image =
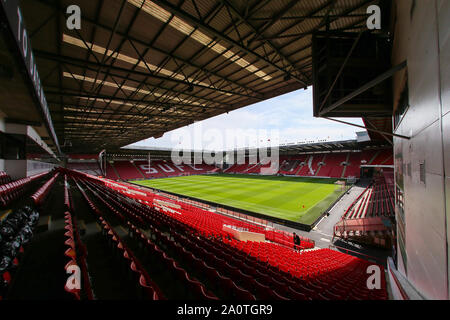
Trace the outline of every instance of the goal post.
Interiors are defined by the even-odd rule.
[[[335,182],[335,185],[340,186],[340,191],[345,191],[347,183],[346,184],[346,180],[339,180]]]

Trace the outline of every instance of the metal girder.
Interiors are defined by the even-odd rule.
[[[354,41],[341,66],[338,72],[335,77],[335,78],[322,102],[321,106],[320,106],[319,110],[321,110],[328,99],[333,89],[344,69],[348,61],[360,39],[362,35],[362,32],[360,32],[357,37]]]
[[[130,96],[137,93],[138,88],[143,85],[145,84],[147,87],[149,84],[142,82],[146,79],[142,80],[134,80],[129,78],[129,76],[125,76],[116,74],[112,74],[111,72],[108,73],[112,76],[110,77],[113,80],[118,87],[118,90],[122,91],[125,96]],[[119,85],[115,80],[113,76],[121,79],[133,81],[139,83],[138,87],[136,89],[132,94],[128,95],[124,92],[123,91],[122,87],[123,83]],[[226,105],[226,104],[212,100],[210,99],[189,94],[185,92],[173,90],[161,87],[154,85],[150,85],[152,86],[154,87],[153,91],[157,88],[162,90],[171,91],[179,95],[182,94],[196,100],[204,100],[213,103],[221,105]],[[99,87],[99,88],[98,92],[102,87],[103,89],[103,82]],[[97,62],[98,60],[94,54],[92,52],[92,55],[96,58]],[[117,92],[111,96],[114,97],[117,93]],[[152,92],[146,95],[147,96],[152,94],[152,93]],[[76,77],[72,77],[76,80],[80,81],[82,81],[74,78]],[[73,72],[70,72],[72,75],[73,76]],[[102,82],[106,80],[104,78],[104,80]],[[162,96],[165,95],[164,93]],[[106,74],[105,77],[106,79]]]
[[[188,104],[191,108],[197,108],[201,109],[212,108],[222,110],[228,110],[227,108],[223,108],[215,106],[204,105],[200,105]],[[138,103],[148,104],[148,101],[144,100],[143,99],[144,99],[150,95],[152,94],[150,93],[145,95],[142,99],[136,99],[135,99],[137,104]],[[114,94],[114,96],[106,96],[105,100],[117,100],[117,98]],[[182,103],[175,103],[171,106],[177,107],[182,105]],[[156,102],[152,102],[147,106],[153,105],[159,103],[158,101],[154,101]],[[124,94],[127,98],[132,95],[126,95],[125,91]],[[120,78],[123,76],[117,75],[113,75]],[[108,104],[107,105],[109,105],[110,101],[106,101],[104,102]],[[74,77],[74,80],[78,81],[82,81],[81,80],[75,79]],[[106,105],[105,109],[108,107]]]
[[[324,109],[319,111],[319,116],[322,116],[327,113],[332,111],[344,103],[348,101],[362,93],[378,84],[392,76],[396,72],[406,67],[407,63],[405,61],[391,68],[367,83],[341,99]]]
[[[301,35],[301,36],[293,39],[284,46],[288,46],[297,41],[311,34],[312,32],[317,31],[321,28],[325,26],[329,23],[330,24],[339,19],[339,17],[345,16],[349,13],[354,11],[371,2],[374,2],[374,0],[363,0],[362,2],[355,6],[351,8],[347,9],[342,12],[335,18],[330,19],[327,21],[325,19],[312,29],[311,31]],[[312,13],[313,14],[323,10],[330,5],[334,3],[335,0],[329,0],[326,4]],[[283,33],[291,29],[299,23],[295,23],[285,28],[278,33],[281,37]],[[307,46],[307,47],[297,50],[286,56],[290,57],[310,47],[311,46]],[[361,23],[358,20],[357,23]],[[354,23],[349,25],[354,25]]]
[[[314,9],[310,14],[312,15],[323,10],[333,3],[336,0],[328,0],[327,2],[318,8]],[[296,21],[292,24],[291,24],[282,30],[278,32],[278,35],[282,35],[285,32],[296,26],[304,21],[306,19],[301,19],[300,21]],[[255,50],[263,46],[263,42],[261,42],[261,44],[254,48],[252,49]],[[293,41],[292,41],[282,46],[285,47],[291,45]],[[293,55],[292,53],[285,56],[288,58],[289,58]],[[317,29],[315,28],[314,28],[313,31]],[[301,39],[299,38],[294,41]],[[273,53],[269,53],[269,55],[271,54]]]
[[[263,33],[274,24],[282,18],[282,16],[286,14],[290,9],[297,5],[299,1],[297,0],[291,0],[281,11],[277,13],[272,17],[271,17],[269,21],[265,22],[263,26],[259,28],[258,28],[257,32],[250,41],[251,42],[255,39],[260,38],[262,34]]]
[[[95,19],[97,21],[99,20],[101,13],[101,9],[103,8],[104,4],[104,0],[99,0],[98,3],[96,10]],[[97,33],[97,26],[94,25],[91,32],[91,36],[90,39],[95,39],[95,37]],[[90,57],[91,53],[88,49],[85,56],[85,60],[89,60],[89,55]],[[87,92],[83,89],[83,86],[80,82],[79,89],[79,93],[81,93],[83,91]],[[83,74],[83,76],[86,76],[87,69],[84,69]],[[77,105],[79,105],[80,101],[79,99]],[[61,99],[62,100],[63,100],[62,96]]]
[[[326,17],[325,15],[313,15],[309,16],[307,15],[305,16],[284,16],[279,19],[280,20],[298,20],[303,19],[301,20],[316,19],[322,19]],[[366,17],[366,18],[370,15],[366,13],[362,14],[350,14],[345,16],[350,18],[355,17]],[[270,18],[248,18],[248,20],[257,21],[268,21],[272,19]],[[338,15],[328,15],[328,17],[333,18],[339,18],[342,16]]]
[[[311,31],[299,34],[302,35],[287,44],[283,46],[283,48],[290,45],[295,41],[299,40],[304,37],[312,34],[317,30],[314,27]],[[320,7],[313,10],[310,14],[314,14],[323,10],[334,3],[335,0],[330,0]],[[311,47],[310,45],[307,45],[285,56],[289,58],[294,55]],[[297,21],[278,33],[280,34],[294,27],[306,19],[302,19],[301,21]],[[375,1],[373,0],[366,0],[361,4],[356,7],[352,8],[349,12],[351,12],[357,9],[363,5],[368,2]],[[345,28],[337,29],[343,31],[347,30],[355,25],[360,23],[362,21],[358,21],[355,23],[351,24]],[[306,59],[311,58],[311,55],[309,55],[304,57],[297,61],[297,63]],[[266,39],[258,39],[261,40],[261,44],[252,49],[254,50],[258,49],[263,46],[262,40]],[[332,21],[339,19],[340,15],[336,15]],[[272,39],[280,38],[284,37],[279,35],[272,38],[267,38]],[[258,80],[257,79],[245,83],[248,85],[253,82]],[[266,54],[269,56],[273,54],[273,51]],[[281,59],[278,60],[273,63],[277,63],[281,61]],[[304,65],[300,67],[303,68],[309,65]]]
[[[215,82],[210,78],[208,74],[201,73],[200,70],[196,70],[190,74],[190,77],[194,79],[190,81],[192,82],[197,80],[204,81],[205,77],[211,83],[213,87],[218,88],[222,87],[223,85],[227,86],[225,79],[222,79]],[[206,15],[203,19],[205,21],[212,20],[215,16],[220,10],[224,6],[220,3],[208,13]],[[194,60],[204,53],[209,50],[209,46],[204,46],[188,58],[186,60],[190,61]],[[192,38],[187,34],[176,46],[171,49],[169,53],[172,54],[188,40]],[[183,71],[184,66],[185,68],[185,63],[179,64],[176,59],[171,59],[176,63],[177,67],[174,72],[177,73],[181,72],[187,79],[188,77]],[[164,29],[169,25],[166,22],[158,32],[157,36],[154,37],[151,44],[153,44],[162,31]],[[201,66],[202,69],[221,56],[214,56],[213,58]],[[164,67],[167,62],[169,61],[169,57],[166,57],[160,65],[160,67]],[[246,96],[249,97],[247,87],[242,89],[247,93]],[[198,94],[204,89],[201,89],[196,93]],[[211,90],[206,96],[212,94]],[[198,79],[201,74],[202,79]],[[181,2],[178,6],[180,7],[182,4]],[[229,74],[225,78],[229,79],[228,78]],[[217,39],[213,39],[212,42],[216,40]],[[216,67],[213,69],[217,69],[217,65]],[[242,66],[241,69],[245,69]],[[233,98],[237,99],[238,97]],[[135,47],[136,53],[137,51]]]
[[[223,61],[216,65],[211,71],[218,70],[223,70],[234,63],[235,57],[240,53],[238,50],[238,53],[234,53],[229,59]],[[204,46],[192,55],[188,60],[192,60],[197,58],[208,50],[208,46]],[[213,63],[221,57],[220,55],[215,55],[210,59],[203,64],[202,69],[209,65]],[[208,17],[204,19],[205,23],[208,23],[208,20],[212,20],[218,12],[214,9],[211,14],[208,14]],[[226,27],[222,32],[227,33],[234,26],[234,22],[233,24]],[[249,76],[245,71],[245,75],[239,78],[233,81],[240,81],[249,77]],[[255,7],[261,8],[266,4],[257,3],[259,4],[252,8],[252,12],[256,11]],[[255,81],[259,81],[261,79],[257,78],[249,81],[244,84],[247,86]],[[278,71],[274,70],[272,72],[268,72],[266,74],[271,76]],[[231,74],[224,75],[225,78],[232,77],[234,73],[233,71]],[[182,40],[179,45],[186,40],[190,38],[189,35]],[[225,5],[221,3],[216,7],[221,8]],[[211,43],[215,42],[217,39],[213,37]],[[246,53],[244,53],[239,57],[244,58]],[[240,67],[240,71],[244,69],[244,67]],[[274,81],[278,77],[273,77],[272,77]],[[247,5],[247,10],[250,7]],[[231,47],[226,49],[228,50],[232,48]],[[208,75],[207,78],[210,82]],[[283,75],[279,76],[283,78]],[[220,80],[223,82],[225,80]],[[266,66],[261,67],[265,68]]]
[[[145,72],[136,70],[132,70],[121,67],[108,65],[104,64],[100,64],[92,61],[79,59],[77,58],[67,56],[59,55],[50,52],[39,50],[34,50],[35,57],[53,61],[57,61],[61,63],[69,64],[75,66],[85,68],[92,71],[96,71],[96,69],[89,68],[89,66],[96,67],[100,69],[109,68],[116,71],[123,72],[127,72],[134,75],[143,76],[156,79],[163,81],[176,82],[174,83],[185,85],[190,85],[204,89],[211,90],[217,92],[221,92],[227,94],[235,95],[262,100],[262,98],[258,96],[252,96],[233,91],[225,90],[213,87],[206,86],[201,84],[192,83],[174,78],[161,76],[162,75],[152,74]],[[151,84],[146,83],[148,86],[154,86]],[[166,90],[170,90],[172,89],[164,88]],[[130,80],[137,81],[137,80],[130,79]]]
[[[109,115],[128,116],[136,116],[150,118],[169,118],[190,119],[196,119],[196,117],[192,117],[187,115],[177,115],[169,114],[165,115],[147,114],[141,114],[125,112],[113,112],[115,111],[111,112],[105,113]],[[102,112],[98,111],[92,111],[88,113],[81,110],[79,111],[74,111],[66,110],[62,112],[60,111],[52,111],[53,113],[58,114],[58,113],[68,115],[82,115],[86,116],[92,114],[102,114]],[[110,119],[113,120],[115,119]]]
[[[277,69],[285,74],[288,73],[287,71],[275,64],[261,56],[255,52],[241,45],[232,39],[209,26],[189,14],[182,11],[175,7],[169,2],[164,0],[158,1],[158,5],[162,7],[166,10],[184,20],[200,28],[213,35],[219,39],[228,43],[232,45],[240,50],[258,58],[261,61]],[[292,75],[292,78],[301,83],[305,85],[307,84],[303,80],[296,77]]]
[[[393,141],[388,137],[387,136],[386,134],[382,133],[379,134],[391,145],[393,145]],[[364,122],[366,122],[371,128],[372,129],[376,129],[376,126],[370,122],[366,117],[364,120]]]
[[[358,30],[362,29],[359,27],[356,28],[355,26],[357,26],[362,21],[358,21],[354,23],[347,26],[343,28],[338,29],[334,29],[332,30],[333,32],[336,31],[341,32],[339,31]],[[312,46],[307,45],[289,54],[288,57],[292,57],[291,56],[299,53],[310,48]],[[315,31],[314,30],[312,31],[301,34],[304,36],[312,35]],[[301,59],[312,57],[312,55],[308,55]]]
[[[357,127],[382,134],[385,135],[393,136],[409,140],[411,137],[406,136],[388,132],[376,129],[370,128],[352,123],[340,120],[327,117],[322,117],[325,119],[333,121],[340,123]]]
[[[125,103],[129,103],[157,106],[170,108],[179,106],[184,107],[188,107],[192,108],[195,107],[204,108],[202,107],[213,109],[223,109],[209,106],[208,105],[204,106],[200,106],[192,104],[182,103],[177,103],[163,102],[144,100],[130,98],[124,97],[114,97],[106,95],[85,93],[86,94],[75,92],[65,91],[59,92],[61,91],[53,91],[48,89],[44,92],[49,95],[55,95],[59,96],[60,95],[70,97],[81,97],[96,100],[94,99],[101,100],[113,100],[122,101]],[[53,87],[47,86],[47,88],[55,88]],[[68,88],[65,90],[73,90]]]
[[[113,29],[110,34],[105,50],[104,54],[102,55],[101,62],[93,52],[91,47],[88,46],[86,42],[77,29],[74,29],[78,36],[82,41],[86,47],[89,53],[97,62],[97,63],[102,64],[112,56],[114,51],[109,55],[108,54],[109,48],[116,31],[121,19],[126,2],[126,0],[122,0],[122,2],[117,16],[114,22]],[[105,81],[109,74],[109,70],[108,68],[105,74],[104,72],[104,77],[100,84],[97,85],[97,80],[100,74],[99,69],[96,73],[95,78],[91,85],[90,91],[95,91],[99,92],[103,87]],[[115,82],[118,87],[114,95],[121,91],[126,95],[121,86],[117,83],[115,79],[111,77],[111,79]],[[70,72],[73,78],[75,78],[72,72]],[[80,84],[80,92],[83,90]],[[62,53],[58,52],[59,56]],[[120,50],[122,43],[119,47]],[[88,60],[89,56],[85,59]],[[86,70],[83,72],[86,73]]]
[[[251,24],[248,21],[228,0],[221,0],[226,6],[227,8],[231,9],[238,18],[251,28],[255,35],[248,41],[248,45],[258,38],[259,39],[263,38],[262,35],[265,31],[294,6],[298,3],[298,0],[291,1],[285,8],[274,16],[270,21],[266,22],[262,28],[256,28]],[[298,70],[292,61],[291,61],[282,54],[279,48],[278,48],[269,40],[264,41],[277,53],[280,58],[288,62],[291,68],[303,74],[300,70]]]
[[[192,62],[174,54],[170,53],[151,44],[147,43],[132,36],[125,34],[119,30],[115,32],[119,36],[129,41],[132,41],[144,47],[155,51],[161,54],[177,60],[184,64],[201,71],[207,75],[211,75],[234,85],[245,90],[247,90],[256,94],[260,94],[257,91],[251,88],[227,78],[225,78],[217,73],[204,68]],[[94,20],[89,18],[85,16],[82,16],[82,21],[92,24],[95,27],[99,27],[107,31],[112,32],[112,28],[106,25],[101,23],[98,19]],[[45,0],[36,0],[48,6],[54,6]]]

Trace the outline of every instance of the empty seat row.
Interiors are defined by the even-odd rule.
[[[51,188],[58,177],[60,173],[56,172],[45,184],[34,193],[31,197],[35,205],[40,206],[43,202],[51,189]]]
[[[195,298],[215,299],[214,295],[207,291],[205,287],[197,280],[192,277],[172,259],[165,254],[161,255],[156,254],[163,252],[149,240],[147,240],[143,234],[128,220],[127,225],[131,226],[136,238],[142,241],[147,250],[147,255],[151,255],[154,259],[159,257],[159,265],[162,265],[171,270],[175,274],[179,276],[177,280],[181,282],[183,287],[187,289],[186,295],[192,294]],[[104,202],[111,211],[121,222],[125,222],[127,218],[138,222],[143,225],[143,219],[134,213],[127,204],[127,202],[121,203],[109,195],[108,192],[97,189],[98,193],[102,192],[101,196],[97,196],[98,200],[103,201],[103,197],[108,198],[108,202]],[[91,186],[95,188],[92,184]]]
[[[355,219],[382,216],[393,216],[395,213],[394,196],[393,183],[388,183],[383,176],[375,179],[353,202],[347,209],[343,216],[343,219]]]
[[[48,174],[46,173],[42,173],[36,175],[24,178],[14,181],[8,183],[0,186],[0,207],[6,207],[25,193],[33,183],[38,181],[42,178]]]
[[[135,226],[129,222],[127,223],[131,235],[138,241],[140,241],[147,257],[151,260],[153,266],[158,265],[168,269],[170,274],[174,274],[176,278],[174,281],[177,281],[180,285],[180,287],[185,289],[184,295],[189,298],[198,299],[217,300],[217,297],[213,293],[209,292],[203,284],[197,279],[193,277],[174,259],[171,257],[156,244],[152,242],[152,240],[148,238]],[[154,233],[157,229],[152,229]],[[161,233],[160,236],[164,237]]]
[[[79,279],[75,276],[73,277],[69,276],[64,287],[66,291],[73,295],[74,300],[82,300],[82,292],[88,300],[93,300],[93,295],[87,270],[86,259],[87,254],[85,246],[81,242],[75,220],[72,216],[70,212],[66,211],[64,215],[65,219],[65,229],[66,231],[64,235],[66,237],[65,244],[67,248],[64,254],[69,260],[64,268],[67,274],[77,274],[80,270],[80,274],[82,282],[78,283]]]
[[[115,252],[116,256],[118,256],[135,282],[139,293],[139,297],[143,299],[158,300],[165,299],[164,296],[151,279],[147,272],[144,268],[141,263],[124,243],[113,229],[103,217],[99,217],[99,219],[103,234],[107,239],[110,246]]]
[[[2,171],[0,171],[0,185],[3,185],[11,182],[11,178],[10,177],[6,172]]]
[[[261,226],[249,223],[205,210],[184,203],[178,202],[177,205],[181,207],[182,216],[175,211],[165,210],[164,208],[158,209],[162,212],[198,230],[199,233],[208,236],[216,236],[220,237],[229,235],[228,232],[223,231],[223,225],[231,225],[248,229],[250,231],[264,234],[268,240],[288,246],[291,246],[293,242],[292,234],[276,230],[268,230]],[[314,248],[314,241],[303,237],[302,236],[300,248]],[[101,189],[109,195],[113,190],[103,186],[96,186]],[[160,199],[163,201],[167,201],[168,199],[164,197],[155,195],[153,199]],[[93,187],[94,185],[91,181],[89,186]]]
[[[253,296],[260,299],[268,296],[278,299],[383,299],[387,298],[384,281],[381,290],[370,291],[366,287],[367,274],[366,270],[370,262],[332,250],[326,249],[311,251],[300,254],[291,249],[274,243],[264,242],[242,242],[224,237],[216,237],[214,233],[214,216],[201,215],[201,211],[189,210],[181,214],[164,210],[131,200],[126,194],[122,194],[92,179],[86,179],[86,183],[90,185],[100,198],[104,197],[108,199],[118,212],[122,214],[124,221],[135,221],[131,213],[140,216],[145,226],[151,225],[156,229],[160,226],[166,228],[174,238],[175,243],[165,236],[159,236],[165,247],[177,252],[179,256],[207,273],[214,267],[223,278],[230,278],[236,286]],[[200,227],[204,228],[204,232],[192,232]],[[197,222],[190,221],[194,216]]]
[[[223,278],[232,277],[237,281],[234,285],[230,284],[229,288],[233,288],[234,297],[246,298],[250,299],[256,295],[259,299],[289,299],[273,290],[264,283],[265,279],[257,279],[253,281],[250,276],[238,272],[240,267],[237,261],[235,266],[230,266],[228,270],[223,271],[227,276],[220,276],[217,281],[221,280],[227,282],[229,281]],[[194,255],[194,254],[185,250],[185,248],[189,247],[185,241],[180,248],[183,248],[184,257],[192,257],[189,259],[191,263],[196,263],[196,269],[202,269],[206,272],[212,268],[205,264],[209,263],[216,268],[220,267],[215,265],[215,261],[221,265],[220,261],[226,261],[228,262],[233,260],[231,256],[221,260],[215,258],[221,253],[219,251],[212,255],[204,251],[198,252]],[[248,279],[247,288],[241,288],[237,283],[241,284],[240,280],[241,280],[246,278]],[[162,239],[166,238],[165,245],[172,243],[163,235],[162,235]],[[301,295],[297,292],[296,299]],[[283,287],[279,281],[279,288]],[[251,290],[254,294],[247,290],[247,289]],[[176,234],[175,230],[171,231]],[[294,289],[292,293],[296,292]],[[137,234],[138,231],[134,230]],[[196,257],[202,257],[202,259]],[[264,275],[261,272],[260,275]],[[140,237],[142,237],[141,233]],[[206,261],[202,260],[206,259]]]
[[[159,300],[164,299],[164,296],[160,290],[152,280],[147,272],[141,263],[124,243],[103,216],[102,212],[98,208],[87,195],[85,191],[80,186],[76,179],[77,186],[90,207],[96,215],[102,229],[102,233],[105,237],[110,246],[125,267],[128,273],[133,279],[136,284],[136,286],[140,298],[144,299]],[[114,213],[118,213],[117,209]],[[120,213],[120,217],[124,218]],[[109,209],[114,208],[110,206]],[[101,197],[97,197],[99,200]]]
[[[129,221],[127,224],[134,238],[141,242],[147,255],[152,257],[153,261],[158,263],[153,263],[152,266],[161,265],[168,269],[177,276],[176,281],[180,282],[181,287],[186,289],[186,296],[198,299],[218,299],[215,295],[207,290],[205,286],[198,280],[193,277],[182,267],[181,267],[177,261],[167,255],[167,252],[163,252],[160,248],[149,239],[135,226]],[[124,210],[122,212],[124,217],[128,217],[131,212],[130,210],[126,210],[125,204],[130,204],[126,201],[121,205],[115,201],[116,210]],[[152,231],[159,234],[159,238],[165,238],[156,228],[152,226]],[[235,289],[240,292],[240,297],[242,297],[243,289]],[[147,222],[155,222],[148,218]],[[105,191],[104,195],[106,196],[108,192]],[[177,225],[180,229],[181,225]]]

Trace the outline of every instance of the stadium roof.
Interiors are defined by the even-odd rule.
[[[250,1],[228,0],[154,0],[76,0],[82,11],[81,30],[67,30],[65,9],[75,1],[69,0],[37,0],[24,1],[20,4],[53,122],[56,134],[65,152],[96,151],[106,148],[114,149],[150,137],[158,137],[168,131],[285,93],[312,85],[311,35],[318,30],[357,31],[366,27],[366,7],[380,1],[356,0],[321,0],[309,1],[287,0],[256,0]]]
[[[385,141],[369,141],[371,140],[358,141],[358,139],[349,139],[351,140],[329,141],[322,141],[297,143],[278,145],[279,155],[296,155],[304,153],[315,153],[347,151],[359,151],[363,150],[391,148],[391,145]],[[153,147],[133,146],[128,146],[119,149],[108,151],[107,156],[110,159],[125,159],[136,158],[147,159],[150,154],[151,159],[169,159],[174,149],[168,148]],[[238,148],[238,149],[222,151],[224,152],[222,153],[243,151],[246,155],[250,154],[250,150],[257,150],[257,148]],[[203,152],[219,152],[221,151],[198,150],[183,150],[184,151],[191,152],[191,156],[199,155]]]

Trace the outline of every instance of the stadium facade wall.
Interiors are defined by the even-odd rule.
[[[410,140],[394,137],[394,153],[396,184],[397,251],[397,268],[426,299],[449,299],[449,254],[448,241],[449,231],[448,220],[450,196],[450,75],[450,2],[445,0],[415,1],[393,1],[395,22],[392,66],[407,60],[407,69],[397,73],[393,78],[394,108],[398,102],[407,80],[409,105],[395,129],[395,133],[410,136]]]
[[[57,167],[58,165],[51,163],[44,162],[40,161],[31,160],[27,160],[27,176],[30,176],[45,172],[48,172]]]

